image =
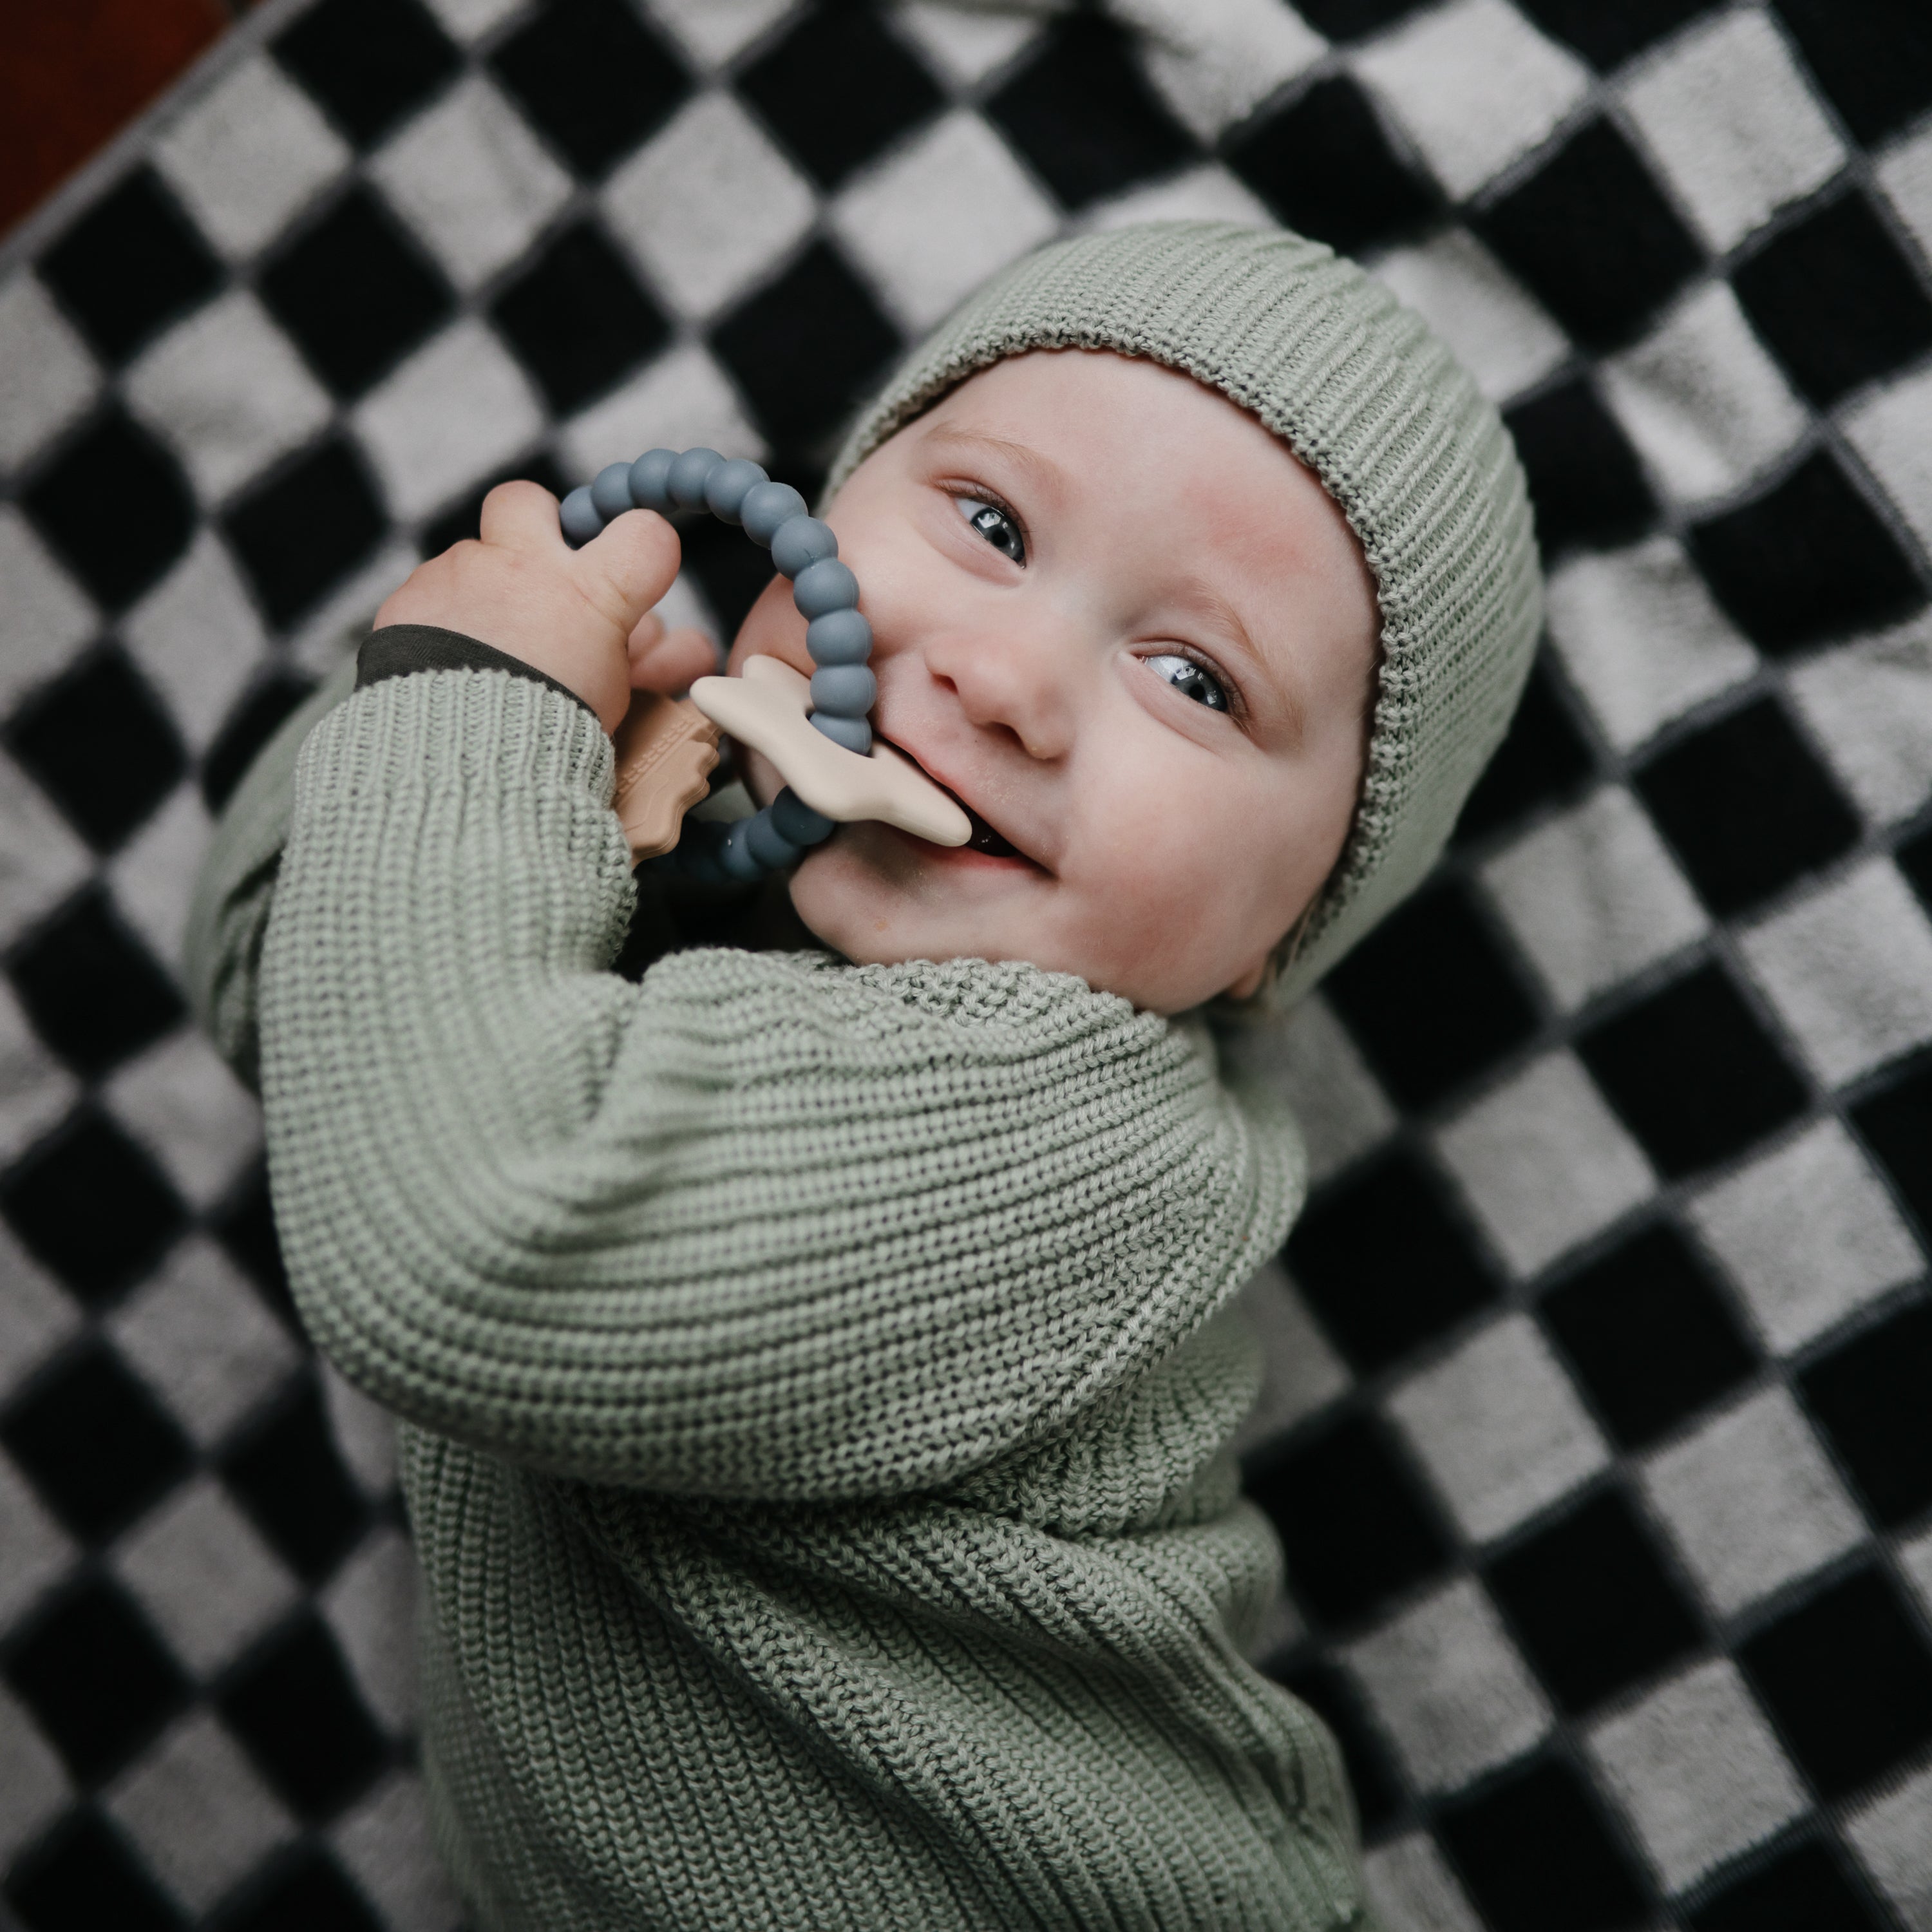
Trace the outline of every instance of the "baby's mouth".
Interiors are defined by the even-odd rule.
[[[922,775],[957,803],[968,818],[971,830],[964,848],[990,856],[1019,858],[1023,856],[1015,846],[975,811],[971,806],[934,776],[912,753],[889,738],[883,740],[920,769]]]

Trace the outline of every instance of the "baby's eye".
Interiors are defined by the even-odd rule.
[[[1150,656],[1143,661],[1180,692],[1214,710],[1226,712],[1232,709],[1226,688],[1214,675],[1195,661],[1178,654],[1164,653]]]
[[[1018,564],[1025,562],[1024,539],[1016,522],[1006,511],[982,500],[963,496],[956,500],[970,525],[995,548]]]

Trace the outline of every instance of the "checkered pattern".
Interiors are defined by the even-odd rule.
[[[694,0],[270,0],[114,158],[0,255],[0,1907],[27,1927],[448,1928],[455,1912],[426,1846],[410,1741],[410,1564],[382,1424],[302,1345],[277,1263],[253,1106],[188,1026],[171,962],[209,819],[260,742],[413,559],[473,528],[482,488],[511,473],[566,485],[650,443],[712,442],[812,489],[842,417],[908,338],[1013,254],[1065,229],[1177,211],[1276,217],[1360,255],[1452,341],[1506,412],[1532,478],[1551,580],[1550,640],[1521,715],[1432,885],[1340,970],[1274,1053],[1311,1130],[1318,1185],[1282,1261],[1252,1291],[1274,1366],[1247,1442],[1251,1490],[1282,1530],[1292,1580],[1265,1662],[1331,1720],[1355,1774],[1374,1891],[1394,1932],[1932,1929],[1932,21],[1920,1],[1114,0],[1108,13]],[[758,586],[746,546],[700,524],[677,598],[728,626]]]

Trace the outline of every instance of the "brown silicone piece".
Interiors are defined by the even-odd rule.
[[[617,772],[613,802],[636,862],[669,851],[678,844],[684,814],[706,795],[708,776],[718,764],[718,728],[687,699],[675,700],[652,692],[638,692],[614,739]]]

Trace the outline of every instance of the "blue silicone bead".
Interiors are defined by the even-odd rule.
[[[752,883],[764,877],[766,869],[752,853],[748,842],[751,820],[740,820],[732,823],[718,854],[719,861],[726,873],[740,882]]]
[[[590,485],[592,501],[606,523],[634,508],[628,482],[631,465],[615,462],[599,471]]]
[[[820,666],[863,664],[868,659],[874,640],[868,620],[855,609],[849,608],[830,612],[811,621],[808,627],[806,643],[814,663]]]
[[[762,466],[745,458],[729,459],[711,472],[705,490],[706,508],[723,521],[735,524],[740,521],[742,502],[750,490],[769,480]]]
[[[809,722],[820,733],[847,749],[863,756],[870,752],[872,740],[871,727],[863,718],[856,719],[829,714],[814,712]]]
[[[779,528],[794,518],[808,514],[808,507],[800,494],[790,485],[770,482],[756,485],[747,493],[740,506],[740,520],[747,534],[761,545],[769,546]]]
[[[837,536],[824,522],[807,515],[790,518],[774,535],[770,548],[774,568],[788,578],[794,578],[815,562],[837,556]]]
[[[856,607],[860,589],[855,576],[847,564],[830,557],[812,564],[798,574],[793,586],[795,607],[809,620],[836,610]]]
[[[773,827],[790,843],[802,848],[814,846],[824,842],[835,829],[836,821],[812,808],[788,787],[781,790],[770,808]]]
[[[602,529],[604,520],[595,506],[590,486],[582,486],[568,493],[560,506],[560,523],[566,540],[574,547],[580,547],[592,540]]]
[[[629,467],[628,486],[633,506],[664,513],[673,507],[668,487],[670,472],[677,458],[677,452],[657,447],[640,455]]]
[[[846,665],[824,668],[815,671],[809,682],[814,712],[861,720],[869,712],[877,699],[877,680],[873,673],[864,665]]]
[[[697,508],[704,506],[706,487],[712,472],[722,466],[725,460],[719,452],[703,446],[684,452],[672,465],[668,481],[668,492],[674,503],[682,508]]]
[[[802,850],[788,839],[776,828],[770,808],[760,811],[750,821],[745,839],[748,853],[768,870],[776,871],[795,864],[802,856]]]

